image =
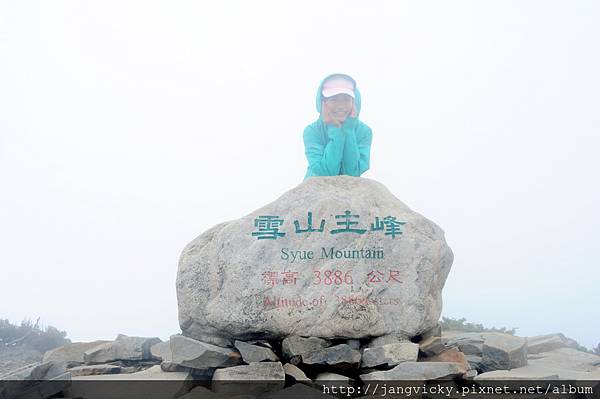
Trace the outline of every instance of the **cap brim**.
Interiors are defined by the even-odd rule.
[[[348,88],[327,88],[322,90],[322,95],[325,97],[330,97],[339,94],[346,94],[352,97],[352,98],[356,98],[353,90]]]

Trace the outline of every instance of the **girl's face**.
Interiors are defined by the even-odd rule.
[[[333,117],[337,118],[341,120],[345,120],[350,114],[352,110],[353,106],[353,98],[347,94],[341,93],[324,99],[324,102]]]

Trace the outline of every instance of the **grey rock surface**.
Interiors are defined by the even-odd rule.
[[[387,334],[382,336],[371,339],[364,348],[371,348],[380,347],[384,345],[397,343],[402,342],[411,342],[408,338],[394,334]]]
[[[39,362],[18,368],[6,374],[0,376],[0,398],[16,399],[43,399],[51,397],[67,388],[71,382],[71,374],[65,371],[65,362],[58,363],[50,361],[43,363]]]
[[[172,358],[171,343],[169,339],[168,341],[162,342],[157,343],[151,346],[150,351],[152,358],[158,360],[166,361],[170,361]]]
[[[476,368],[482,372],[487,372],[497,370],[508,370],[513,368],[524,367],[527,363],[527,342],[525,338],[504,333],[492,332],[471,332],[467,333],[459,333],[453,334],[445,340],[447,345],[451,347],[455,347],[467,356],[469,363],[476,362],[478,357],[482,358]]]
[[[426,356],[430,357],[438,355],[444,351],[448,348],[442,343],[441,337],[435,336],[431,336],[419,342],[419,350]]]
[[[527,350],[528,354],[537,354],[543,352],[548,352],[558,348],[569,347],[572,341],[559,332],[555,334],[549,334],[530,337],[527,338]]]
[[[361,356],[360,352],[352,348],[346,344],[337,345],[309,352],[301,355],[302,359],[302,363],[310,365],[323,365],[344,367],[357,364],[361,361]]]
[[[290,376],[296,380],[297,382],[310,383],[311,379],[307,377],[305,373],[299,368],[297,366],[290,363],[287,363],[283,365],[283,366],[285,374]]]
[[[109,374],[119,374],[121,371],[121,367],[116,365],[104,364],[98,364],[100,365],[95,365],[79,366],[68,369],[73,377],[94,375]]]
[[[278,361],[279,359],[271,349],[261,346],[249,344],[243,341],[235,340],[234,345],[240,353],[244,362],[249,363],[265,361]]]
[[[507,370],[520,367],[527,365],[527,354],[526,339],[508,334],[496,333],[483,333],[484,341],[482,348],[482,361],[481,365],[482,371]]]
[[[290,359],[302,355],[302,354],[331,346],[331,342],[327,340],[316,337],[303,337],[296,335],[291,335],[282,340],[282,351],[283,355],[286,359]]]
[[[171,398],[180,396],[188,392],[192,387],[194,383],[193,379],[189,371],[179,372],[166,372],[162,370],[158,364],[145,370],[131,374],[109,374],[73,377],[73,381],[90,381],[83,384],[72,384],[65,392],[68,396],[66,397],[93,399],[152,398]],[[115,384],[107,384],[106,381],[162,381],[167,383],[159,383],[145,384],[141,383],[123,384],[119,384],[119,389],[115,389]]]
[[[419,349],[419,345],[411,342],[400,342],[385,345],[373,348],[366,348],[362,353],[361,367],[392,366],[398,365],[399,363],[407,361],[417,361]]]
[[[262,362],[246,365],[217,369],[213,376],[211,389],[216,393],[234,395],[246,393],[254,395],[261,395],[267,392],[275,391],[283,389],[285,382],[285,374],[283,366],[280,362]],[[243,381],[260,382],[260,384],[245,384]]]
[[[354,380],[352,378],[337,373],[329,372],[323,372],[318,374],[315,378],[315,385],[322,388],[326,387],[330,389],[334,388],[335,389],[339,390],[340,387],[349,387],[353,385]]]
[[[43,357],[43,362],[53,361],[59,363],[66,363],[68,366],[82,364],[84,363],[84,353],[89,350],[94,348],[100,345],[108,343],[113,341],[100,340],[89,342],[82,342],[70,343],[46,352]]]
[[[131,337],[120,334],[115,341],[108,342],[94,347],[84,352],[84,361],[86,365],[108,363],[117,360],[148,360],[152,358],[150,347],[162,341],[158,338],[154,337]]]
[[[535,366],[544,367],[556,370],[567,370],[585,372],[600,372],[600,356],[593,354],[584,352],[571,348],[560,348],[538,354],[536,359],[528,360],[528,364]]]
[[[56,378],[66,372],[66,367],[65,363],[60,363],[52,361],[44,362],[45,363],[38,362],[23,366],[0,376],[0,380],[43,380]]]
[[[466,355],[482,356],[482,352],[484,340],[483,333],[471,332],[452,332],[448,334],[444,332],[442,340],[448,346],[457,348]]]
[[[348,339],[344,342],[353,349],[360,350],[361,346],[361,344],[360,340],[356,339]]]
[[[445,241],[443,231],[434,223],[410,209],[398,199],[382,184],[370,179],[349,176],[311,177],[269,204],[239,219],[214,226],[187,245],[181,254],[176,283],[180,325],[184,335],[203,341],[211,337],[242,340],[279,338],[298,333],[326,338],[356,338],[394,334],[412,337],[435,326],[440,318],[442,303],[441,293],[454,257]],[[335,270],[343,273],[332,279]]]
[[[446,378],[452,378],[460,376],[464,374],[457,363],[445,362],[404,362],[390,370],[384,371],[378,371],[366,374],[362,374],[360,377],[362,381],[385,380],[432,380]]]
[[[179,335],[175,335],[170,337],[172,358],[170,362],[186,367],[200,369],[216,367],[226,367],[238,365],[241,361],[241,357],[238,352],[229,348],[220,347]]]

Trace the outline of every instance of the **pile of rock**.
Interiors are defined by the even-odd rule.
[[[565,378],[600,379],[600,357],[577,351],[570,340],[559,334],[528,339],[497,333],[441,332],[442,290],[454,259],[441,227],[406,206],[382,184],[372,180],[347,176],[310,178],[271,203],[237,220],[218,224],[189,243],[181,253],[176,284],[181,335],[173,335],[166,343],[157,338],[119,336],[113,341],[70,344],[46,353],[42,363],[21,369],[3,378],[16,381],[14,386],[0,385],[0,399],[12,398],[17,389],[30,389],[30,398],[47,398],[57,394],[64,397],[109,398],[110,393],[76,381],[103,380],[170,381],[166,384],[153,385],[151,394],[160,398],[233,397],[319,396],[345,386],[356,395],[370,395],[365,391],[373,381],[416,381],[445,380],[452,384],[483,382],[500,378]],[[55,383],[34,385],[36,379]]]
[[[467,333],[454,331],[444,332],[437,326],[420,336],[406,340],[390,335],[367,339],[326,339],[293,335],[281,340],[236,341],[229,347],[218,346],[180,335],[174,335],[166,342],[153,338],[118,336],[116,340],[69,344],[46,353],[42,363],[5,375],[4,379],[28,381],[47,380],[56,384],[33,389],[35,398],[48,398],[60,392],[66,397],[102,397],[91,391],[91,386],[73,382],[92,380],[117,380],[171,381],[162,397],[179,397],[183,399],[217,397],[231,397],[243,393],[244,397],[282,396],[296,391],[303,395],[321,395],[333,388],[347,387],[359,394],[371,381],[412,380],[445,380],[457,385],[501,379],[567,379],[600,380],[600,357],[575,350],[572,342],[560,334],[526,338],[499,333]],[[8,398],[14,390],[0,393],[0,398]],[[19,386],[32,390],[33,384]]]

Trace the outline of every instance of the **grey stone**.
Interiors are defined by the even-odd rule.
[[[345,344],[340,344],[331,347],[320,349],[302,354],[302,363],[311,365],[315,364],[342,367],[346,367],[358,364],[361,359],[361,353]]]
[[[297,367],[297,366],[290,363],[287,363],[283,365],[283,366],[285,374],[290,376],[296,380],[297,382],[308,383],[312,382],[301,369]]]
[[[583,372],[595,372],[600,371],[600,367],[598,365],[598,361],[600,361],[600,356],[593,354],[584,352],[571,348],[560,348],[550,351],[538,354],[539,358],[530,360],[527,362],[533,366],[543,367],[554,370],[561,371],[567,370]]]
[[[64,390],[70,385],[71,379],[71,374],[64,371],[65,367],[65,363],[58,363],[52,361],[43,363],[36,363],[21,367],[9,373],[0,376],[0,398],[39,399],[50,397]]]
[[[161,369],[166,372],[177,372],[186,371],[189,369],[186,367],[182,366],[178,363],[174,363],[171,359],[171,361],[166,360],[168,361],[162,361],[160,365]]]
[[[432,357],[440,354],[445,351],[448,347],[443,344],[441,337],[435,336],[431,336],[419,342],[419,349],[423,354],[424,356],[428,357]]]
[[[307,338],[296,335],[292,335],[285,338],[282,343],[282,350],[284,358],[289,359],[303,354],[309,352],[328,347],[332,344],[328,341],[317,337],[309,337]]]
[[[371,348],[380,347],[384,345],[397,343],[402,342],[410,342],[410,340],[401,335],[393,334],[388,334],[371,339],[365,347],[366,348]]]
[[[102,344],[95,347],[84,352],[84,362],[87,364],[97,364],[108,363],[117,360],[150,360],[152,357],[150,349],[154,344],[161,342],[160,338],[152,337],[131,337],[120,334],[115,341]]]
[[[10,399],[44,399],[52,397],[68,388],[71,383],[69,378],[70,374],[66,372],[64,375],[53,379],[33,382],[31,381],[9,381],[8,385],[4,385],[3,390],[0,390],[0,394],[3,398]]]
[[[431,380],[456,377],[464,375],[459,364],[450,362],[402,362],[391,370],[383,371],[378,371],[366,374],[362,374],[360,377],[362,381],[385,380]]]
[[[338,393],[341,387],[345,388],[353,386],[353,382],[354,380],[349,377],[335,373],[329,372],[324,372],[318,374],[315,378],[315,382],[316,386],[321,387],[323,393],[323,389],[330,389],[330,393],[334,388]]]
[[[175,335],[170,338],[172,357],[172,362],[185,367],[201,369],[216,367],[226,367],[238,365],[241,361],[241,357],[239,353],[229,348],[220,347],[179,335]]]
[[[360,350],[361,346],[361,344],[360,340],[356,339],[347,339],[345,343],[353,349],[358,350]]]
[[[66,363],[60,362],[49,361],[47,362],[38,362],[23,366],[0,376],[0,380],[49,380],[62,375],[66,372]]]
[[[419,348],[419,345],[411,342],[401,342],[397,343],[389,344],[374,348],[366,348],[362,353],[361,367],[374,367],[383,365],[386,366],[394,366],[402,362],[409,361],[417,361]]]
[[[82,364],[84,363],[84,352],[106,343],[112,342],[113,341],[100,340],[89,342],[82,342],[70,343],[65,345],[48,351],[44,354],[42,362],[48,362],[53,361],[57,363],[65,363],[69,367]]]
[[[478,374],[477,370],[473,369],[469,369],[471,370],[466,370],[468,371],[464,374],[464,378],[467,380],[471,380],[475,378]]]
[[[256,345],[271,348],[269,349],[273,349],[273,346],[266,340],[250,340],[245,342],[252,345]]]
[[[283,366],[280,362],[261,362],[248,365],[244,365],[218,369],[214,373],[211,387],[213,392],[223,394],[230,396],[238,394],[242,394],[261,395],[267,392],[275,391],[283,389],[285,382],[285,374]],[[249,384],[244,382],[260,382],[260,384]]]
[[[553,334],[541,335],[527,338],[527,350],[528,354],[537,354],[543,352],[547,352],[556,349],[569,346],[569,341],[564,335],[560,333]]]
[[[441,326],[438,322],[436,325],[424,331],[420,334],[420,341],[422,341],[432,337],[438,337],[441,339],[442,335],[442,331]]]
[[[91,381],[84,384],[72,384],[69,389],[64,392],[71,397],[79,397],[88,399],[157,398],[171,398],[180,396],[188,392],[192,387],[194,383],[193,379],[189,371],[181,372],[164,372],[158,364],[145,370],[130,374],[110,374],[73,377],[73,381]],[[169,383],[155,384],[119,384],[119,390],[114,389],[114,384],[106,384],[105,381],[164,381]]]
[[[171,343],[169,339],[168,341],[162,342],[157,343],[151,346],[150,350],[152,358],[159,360],[166,361],[171,361],[172,359]]]
[[[463,332],[450,335],[450,337],[444,335],[442,341],[446,343],[447,346],[454,347],[458,349],[466,355],[482,356],[482,352],[484,340],[482,333],[465,333]]]
[[[437,325],[442,309],[441,292],[451,267],[453,255],[445,240],[443,230],[426,218],[410,209],[398,199],[382,184],[370,179],[342,175],[311,177],[273,202],[237,220],[218,224],[205,232],[186,246],[180,257],[176,284],[180,325],[184,335],[203,341],[209,336],[243,340],[258,339],[279,339],[301,331],[307,335],[325,338],[359,338],[389,334],[400,334],[412,337]],[[275,270],[347,270],[352,269],[351,280],[347,278],[335,286],[335,294],[330,284],[313,284],[315,277],[313,273],[300,272],[293,281],[286,284],[266,284],[264,275]],[[340,228],[338,215],[344,215],[346,210],[358,216],[356,228],[365,229],[364,234],[329,234],[333,229]],[[270,231],[285,234],[269,240],[269,228],[261,229],[254,224],[268,215],[277,216],[283,223]],[[325,232],[295,233],[293,221],[298,221],[305,229],[310,211],[316,229],[321,220],[325,221]],[[395,237],[376,227],[387,215],[402,223]],[[380,250],[384,255],[376,261],[377,269],[386,272],[386,284],[371,284],[369,275]],[[289,251],[305,251],[305,259],[292,263],[281,254],[284,247]],[[365,253],[374,249],[372,258],[366,258]],[[333,248],[333,256],[321,256]],[[309,251],[315,255],[309,260]]]
[[[315,382],[330,381],[338,381],[351,382],[352,380],[350,377],[335,373],[329,372],[322,372],[324,373],[319,373],[315,378]]]
[[[559,378],[557,373],[530,365],[510,370],[498,370],[487,372],[480,374],[474,378],[476,381],[489,380],[558,380]]]
[[[481,356],[471,355],[465,355],[465,357],[469,365],[472,369],[481,369],[482,358]]]
[[[524,338],[502,333],[483,333],[484,341],[482,349],[482,358],[481,367],[482,371],[506,370],[525,366],[527,363],[527,354],[526,341]]]
[[[69,371],[73,377],[82,376],[96,375],[107,374],[119,374],[121,371],[121,367],[119,366],[107,364],[101,364],[97,365],[79,366],[69,369]]]
[[[249,363],[265,361],[278,361],[279,359],[271,349],[265,347],[254,345],[249,344],[242,341],[236,340],[234,343],[234,345],[239,351],[241,355],[244,362]]]

